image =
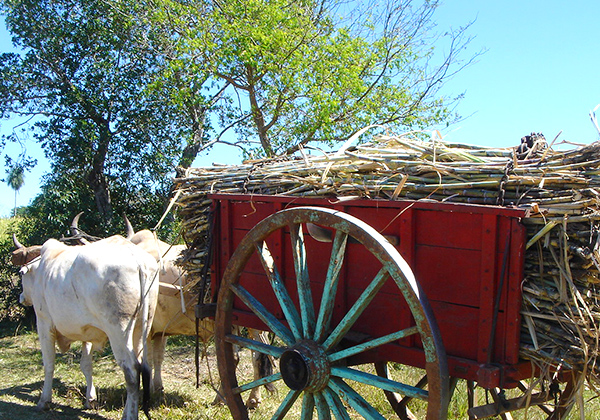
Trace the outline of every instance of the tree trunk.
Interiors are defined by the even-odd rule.
[[[204,125],[206,113],[203,109],[201,117],[199,122],[194,122],[193,126],[193,139],[187,144],[182,153],[178,166],[184,169],[186,169],[190,167],[197,156],[203,144],[202,142],[204,133]]]
[[[107,222],[112,219],[112,206],[108,184],[104,173],[106,156],[108,152],[108,147],[112,138],[108,125],[101,125],[99,128],[100,133],[98,146],[93,158],[92,167],[87,177],[88,184],[94,193],[96,205],[99,212],[104,221]]]
[[[96,205],[98,210],[104,221],[110,221],[112,218],[112,206],[109,189],[106,180],[106,178],[103,173],[99,173],[94,170],[92,170],[87,177],[88,183],[94,194]]]
[[[247,89],[251,107],[252,118],[255,124],[262,147],[267,157],[272,157],[274,153],[272,147],[268,134],[268,130],[265,123],[263,114],[258,103],[256,92],[254,88],[254,82],[253,69],[247,65],[246,70],[248,74],[247,78],[249,82]]]

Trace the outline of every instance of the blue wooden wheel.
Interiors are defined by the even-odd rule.
[[[219,290],[216,319],[216,343],[219,371],[226,401],[235,420],[248,419],[249,413],[242,401],[242,393],[265,384],[277,385],[281,399],[270,410],[267,416],[274,419],[289,418],[314,419],[347,418],[385,419],[363,394],[392,392],[423,400],[427,406],[426,420],[446,420],[449,396],[447,368],[445,354],[432,312],[409,267],[393,245],[374,229],[353,216],[332,209],[313,207],[298,207],[281,211],[264,219],[248,232],[238,245],[226,268]],[[360,353],[372,350],[411,335],[418,335],[424,352],[428,385],[427,389],[380,377],[376,373],[349,366],[346,361]],[[389,282],[399,289],[415,321],[415,325],[355,345],[341,346],[340,342],[351,332],[353,326],[383,286]],[[333,320],[334,303],[339,290],[338,282],[350,241],[357,242],[376,258],[380,267],[360,295],[338,322]],[[311,282],[307,248],[311,245],[304,233],[306,224],[313,224],[332,231],[329,255],[319,255],[329,261],[319,294],[314,293],[315,282]],[[235,370],[234,345],[268,354],[278,361],[278,372],[259,380],[245,379]],[[236,321],[233,308],[234,300],[241,300],[249,310],[263,322],[276,338],[273,344],[265,344],[236,334],[233,326]],[[264,269],[265,287],[271,289],[278,303],[280,316],[267,309],[258,292],[250,293],[239,281],[250,259],[257,255]],[[267,238],[274,234],[289,237],[295,275],[295,284],[285,283],[280,275],[281,270],[267,244]],[[257,410],[264,417],[264,405]],[[320,296],[320,302],[314,302],[314,295]]]

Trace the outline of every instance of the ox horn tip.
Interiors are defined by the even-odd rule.
[[[13,242],[16,248],[19,249],[25,248],[18,240],[16,234],[13,233]]]
[[[126,227],[127,235],[126,234],[127,239],[131,239],[134,236],[135,232],[133,227],[125,213],[123,215]]]
[[[73,235],[77,235],[80,231],[78,225],[79,220],[81,216],[82,216],[84,212],[83,211],[79,213],[73,218],[73,219],[71,223],[71,234]]]

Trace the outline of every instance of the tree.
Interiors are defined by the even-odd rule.
[[[7,162],[7,179],[6,181],[9,187],[14,190],[15,194],[14,203],[13,217],[16,217],[17,201],[17,194],[18,192],[24,184],[24,170],[23,165],[17,164],[10,166]]]
[[[181,149],[177,125],[178,119],[169,103],[147,91],[160,66],[146,39],[147,28],[140,26],[138,21],[124,11],[134,3],[87,0],[59,0],[50,2],[29,0],[6,0],[1,3],[8,27],[16,44],[24,50],[24,54],[1,54],[0,59],[0,115],[43,116],[35,124],[35,137],[42,145],[51,163],[53,175],[76,176],[83,180],[93,195],[96,207],[103,220],[110,221],[113,213],[111,190],[117,183],[130,185],[133,191],[145,184],[149,193],[168,181],[168,174]]]
[[[433,14],[438,5],[438,1],[425,1],[416,5],[411,0],[395,0],[348,3],[340,0],[306,0],[295,2],[283,0],[234,0],[210,2],[184,2],[164,0],[158,13],[176,28],[179,55],[178,68],[187,67],[185,63],[202,63],[202,73],[219,89],[226,91],[229,106],[219,106],[219,124],[223,131],[235,130],[235,142],[249,155],[272,156],[291,153],[310,143],[323,142],[330,144],[348,139],[357,130],[372,124],[383,124],[392,129],[418,129],[452,121],[451,108],[457,98],[441,98],[436,95],[444,82],[473,59],[461,60],[460,53],[470,40],[466,34],[468,26],[446,33],[448,49],[445,55],[436,54],[434,47],[440,37],[434,35]]]
[[[37,163],[36,159],[28,158],[25,154],[26,150],[23,150],[15,162],[10,156],[5,156],[6,177],[4,180],[8,185],[12,189],[15,191],[13,217],[16,217],[17,209],[17,194],[24,184],[25,180],[25,171],[30,171]],[[16,135],[14,134],[5,137],[12,140],[16,140]]]
[[[395,130],[421,128],[452,121],[453,98],[439,98],[436,93],[445,80],[471,60],[461,61],[459,53],[469,40],[464,27],[448,34],[448,51],[442,56],[434,52],[433,15],[438,2],[425,0],[416,6],[409,0],[389,0],[369,3],[338,0],[237,0],[219,1],[181,0],[55,0],[0,0],[0,5],[13,40],[25,53],[0,55],[0,118],[11,116],[36,117],[34,136],[51,162],[52,172],[46,179],[46,194],[51,194],[54,185],[72,185],[77,191],[59,188],[61,205],[82,206],[90,195],[107,229],[116,210],[148,207],[139,204],[153,201],[152,194],[164,199],[174,167],[189,168],[196,156],[218,141],[238,145],[247,156],[271,156],[290,154],[313,143],[333,144],[347,139],[356,131],[370,124],[384,124]],[[52,200],[39,200],[46,205],[53,205]]]

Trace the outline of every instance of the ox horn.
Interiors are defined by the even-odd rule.
[[[130,240],[135,234],[134,228],[133,227],[126,215],[127,214],[123,214],[126,227],[127,235],[127,239]]]
[[[83,245],[87,245],[91,243],[81,235],[84,233],[79,229],[78,224],[79,220],[81,216],[84,212],[81,212],[76,215],[71,223],[70,229],[71,231],[71,235],[75,237],[78,237],[78,239]]]
[[[71,235],[76,236],[81,234],[81,232],[79,228],[78,227],[78,223],[81,216],[84,212],[79,212],[74,218],[71,223],[70,229],[71,231]]]
[[[25,248],[25,246],[21,244],[18,240],[16,236],[17,235],[13,233],[13,242],[15,246],[17,249],[21,249]]]

